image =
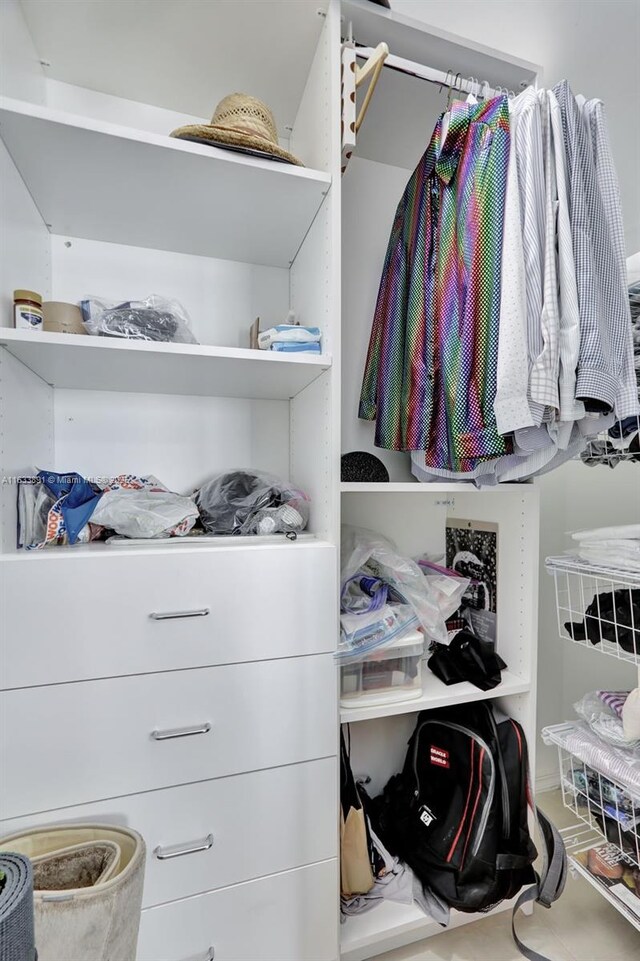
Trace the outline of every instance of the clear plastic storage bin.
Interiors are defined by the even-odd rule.
[[[422,660],[424,649],[424,636],[418,631],[414,631],[393,642],[390,646],[378,648],[372,651],[359,662],[346,665],[341,667],[341,695],[340,702],[342,707],[356,707],[381,704],[418,698],[422,695]]]

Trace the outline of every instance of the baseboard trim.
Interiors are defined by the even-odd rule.
[[[536,776],[535,787],[536,794],[538,794],[557,789],[560,785],[560,779],[558,771]]]

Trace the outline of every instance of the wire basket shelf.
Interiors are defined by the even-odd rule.
[[[624,661],[640,666],[640,573],[636,573],[595,566],[567,556],[546,558],[546,568],[554,578],[559,635],[588,648],[593,648]]]
[[[640,462],[640,415],[615,421],[610,429],[588,440],[584,449],[579,456],[583,463],[589,466],[603,465],[613,468],[622,462]]]
[[[630,866],[640,869],[640,792],[608,774],[603,773],[591,764],[585,762],[566,746],[566,738],[576,729],[574,724],[562,724],[543,729],[544,742],[555,744],[558,750],[561,786],[564,806],[575,814],[581,821],[607,841],[617,847]]]

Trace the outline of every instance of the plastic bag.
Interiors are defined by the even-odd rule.
[[[237,469],[218,474],[201,487],[195,494],[195,501],[198,507],[203,525],[208,533],[222,535],[267,535],[279,533],[296,534],[305,529],[309,520],[310,500],[305,493],[272,475],[247,469]]]
[[[170,491],[154,476],[139,477],[134,475],[120,475],[112,480],[103,490],[102,496],[91,517],[92,522],[128,538],[153,538],[163,536],[183,536],[191,530],[199,516],[193,499]]]
[[[45,545],[46,540],[49,512],[55,503],[56,498],[40,480],[32,477],[20,479],[18,490],[18,547],[31,549]]]
[[[396,599],[410,606],[428,638],[447,644],[448,638],[445,621],[438,602],[438,596],[416,562],[399,554],[392,542],[376,532],[344,525],[342,531],[342,562],[341,581],[343,585],[356,574],[365,573],[383,580],[395,593]]]
[[[101,496],[101,491],[76,472],[60,473],[52,471],[39,471],[36,478],[26,479],[20,483],[18,503],[19,519],[19,545],[29,550],[38,549],[51,545],[86,543],[93,537],[88,522]]]
[[[418,619],[410,605],[404,604],[386,605],[381,611],[358,614],[342,613],[341,618],[341,634],[339,646],[335,656],[341,665],[357,663],[365,659],[372,651],[396,644],[408,633],[416,633],[416,629],[419,625]]]
[[[579,717],[586,722],[594,733],[604,741],[617,747],[632,749],[640,746],[640,740],[630,740],[625,736],[623,721],[601,698],[595,690],[585,694],[579,701],[574,704],[574,708]]]
[[[140,301],[127,301],[119,304],[111,303],[94,298],[89,298],[80,302],[84,325],[88,333],[92,335],[159,342],[193,344],[197,342],[191,331],[189,318],[181,303],[153,294]]]

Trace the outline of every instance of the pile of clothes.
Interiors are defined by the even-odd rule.
[[[310,500],[304,492],[271,475],[251,470],[232,470],[216,475],[191,495],[182,495],[171,491],[154,476],[120,475],[108,480],[92,481],[77,473],[60,474],[53,471],[39,471],[35,476],[22,479],[18,488],[18,547],[30,550],[107,539],[114,535],[131,539],[146,539],[181,537],[190,533],[206,535],[267,535],[281,533],[293,538],[306,528],[309,518]]]
[[[581,559],[591,564],[633,572],[640,573],[640,524],[630,524],[580,531],[572,534],[573,540],[577,542],[577,548],[572,551]]]

